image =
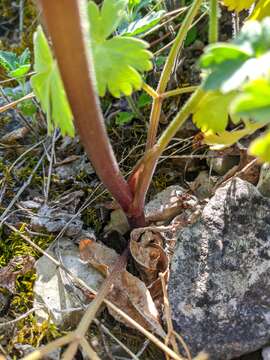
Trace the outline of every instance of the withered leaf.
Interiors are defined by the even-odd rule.
[[[10,293],[14,294],[16,290],[16,280],[19,275],[23,275],[34,268],[35,259],[31,256],[25,255],[27,256],[17,256],[12,259],[6,266],[0,269],[0,287],[7,289]]]
[[[161,281],[159,277],[159,273],[164,273],[166,281],[168,277],[168,266],[169,264],[168,257],[163,248],[163,239],[159,231],[154,229],[154,226],[148,228],[136,229],[131,233],[130,250],[139,270],[141,277],[148,287],[153,298],[154,299],[158,298],[163,296],[163,293]]]
[[[165,335],[164,331],[160,325],[158,312],[149,291],[144,283],[139,279],[131,274],[127,271],[123,271],[121,275],[117,279],[112,290],[106,298],[109,300],[135,320],[141,325],[147,329],[156,333],[161,336]],[[119,255],[113,250],[102,244],[97,243],[88,239],[80,241],[80,249],[81,259],[88,262],[92,266],[99,270],[107,277]],[[122,318],[110,309],[108,309],[112,316],[117,320],[123,323],[127,326],[131,326]]]

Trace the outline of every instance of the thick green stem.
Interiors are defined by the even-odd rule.
[[[157,94],[162,95],[165,91],[170,78],[175,61],[178,54],[182,46],[191,25],[194,18],[199,10],[203,0],[194,0],[194,1],[181,26],[173,44],[162,72],[157,89]],[[150,119],[150,123],[147,140],[146,149],[150,149],[154,144],[156,140],[156,136],[159,122],[160,115],[160,111],[154,108],[160,106],[160,104],[158,101],[154,101],[152,106],[152,110]]]
[[[209,24],[209,43],[214,43],[218,41],[218,0],[210,0],[210,5]]]

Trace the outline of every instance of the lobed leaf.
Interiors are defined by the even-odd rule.
[[[266,18],[260,23],[256,21],[250,21],[244,26],[239,35],[232,44],[220,43],[214,44],[207,47],[205,53],[201,58],[200,63],[200,67],[208,71],[202,87],[206,90],[217,90],[226,93],[239,89],[246,81],[253,80],[259,77],[267,75],[270,71],[270,19]]]
[[[229,118],[229,106],[233,98],[235,98],[236,94],[235,92],[229,93],[225,95],[220,92],[216,91],[209,91],[202,99],[197,105],[193,112],[193,121],[196,125],[203,132],[210,131],[216,133],[223,132],[226,128],[228,124]]]
[[[31,84],[34,92],[41,105],[42,109],[47,114],[48,130],[50,133],[53,129],[53,125],[58,126],[63,134],[73,136],[74,134],[73,118],[59,72],[56,62],[53,58],[51,51],[45,36],[41,27],[39,26],[34,36],[34,42],[35,62],[34,69],[36,74],[31,77]]]
[[[127,3],[125,0],[105,0],[100,11],[98,7],[93,1],[90,1],[88,7],[88,15],[90,23],[90,34],[92,42],[93,61],[97,82],[98,92],[100,96],[104,96],[107,89],[114,97],[119,97],[123,94],[129,96],[133,90],[139,90],[142,86],[142,80],[140,72],[151,70],[152,66],[151,60],[152,54],[147,50],[148,44],[141,40],[128,37],[117,36],[107,39],[119,24],[122,18],[125,7]]]

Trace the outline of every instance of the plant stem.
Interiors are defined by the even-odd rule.
[[[194,1],[187,14],[181,26],[171,49],[164,67],[161,75],[157,89],[157,93],[160,95],[165,92],[175,61],[180,49],[182,46],[193,20],[200,8],[202,0],[194,0]],[[146,149],[150,149],[154,144],[156,140],[156,137],[160,115],[160,111],[154,108],[160,106],[161,110],[161,105],[158,101],[153,101],[152,109],[151,114]]]
[[[210,0],[210,6],[209,25],[209,43],[214,43],[218,41],[218,0]]]
[[[178,89],[171,90],[164,93],[161,96],[163,99],[166,98],[179,95],[181,94],[188,93],[195,91],[198,87],[199,86],[187,86],[189,87],[176,88]]]
[[[153,147],[148,150],[144,156],[139,162],[135,168],[129,179],[129,184],[132,191],[135,194],[132,205],[130,209],[132,209],[132,217],[135,214],[140,212],[141,208],[143,208],[146,194],[150,184],[158,159],[178,130],[192,113],[195,106],[202,98],[204,96],[204,92],[201,87],[198,87],[196,91],[191,96],[181,109],[161,136],[157,143]]]
[[[71,1],[60,0],[54,1],[40,0],[44,16],[52,41],[54,50],[61,75],[71,107],[74,117],[75,125],[88,156],[95,169],[98,176],[125,212],[127,212],[132,201],[132,195],[127,183],[121,174],[106,131],[102,114],[94,85],[91,57],[89,49],[89,32],[87,28],[88,21],[86,19],[86,1],[75,0]]]
[[[187,119],[190,114],[192,114],[192,112],[196,104],[201,100],[205,93],[202,89],[201,87],[198,87],[196,91],[194,92],[175,117],[171,122],[169,126],[165,129],[163,133],[159,139],[157,143],[157,147],[159,155],[160,156],[167,146],[178,130],[183,124]]]

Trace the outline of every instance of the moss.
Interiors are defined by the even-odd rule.
[[[97,209],[96,209],[92,207],[88,207],[82,214],[82,219],[85,225],[92,228],[98,233],[100,232],[102,228],[102,224],[100,216],[98,213]]]
[[[41,344],[49,342],[62,335],[54,324],[49,320],[41,322],[43,323],[38,323],[35,316],[31,313],[28,317],[18,322],[17,327],[17,332],[14,338],[10,342],[8,346],[9,352],[14,352],[13,348],[15,344],[26,344],[30,345],[35,348],[40,346]]]

